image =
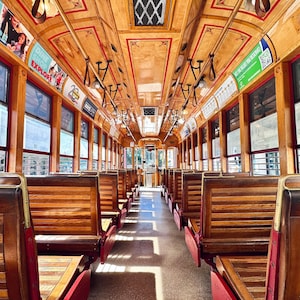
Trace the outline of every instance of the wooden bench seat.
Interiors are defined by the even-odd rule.
[[[72,175],[27,176],[27,181],[32,219],[37,237],[36,237],[39,253],[44,253],[56,254],[67,253],[71,255],[82,254],[89,258],[89,264],[98,258],[104,263],[114,244],[116,232],[116,224],[111,216],[103,216],[101,212],[98,187],[98,176],[82,176],[74,174]],[[101,226],[105,224],[105,228]]]
[[[111,170],[107,172],[89,171],[84,171],[80,173],[83,176],[98,176],[99,190],[100,208],[102,216],[114,218],[113,219],[118,229],[122,228],[126,217],[129,205],[128,202],[130,201],[126,195],[126,199],[121,199],[118,194],[120,186],[118,170]]]
[[[122,169],[124,170],[118,170],[118,199],[120,206],[121,204],[123,209],[125,207],[127,210],[127,215],[129,212],[132,204],[133,198],[134,197],[129,197],[127,196],[126,183],[126,170]]]
[[[168,199],[168,203],[167,203],[170,211],[173,215],[173,210],[174,210],[177,203],[181,201],[182,195],[182,177],[183,171],[181,170],[173,170],[170,174],[171,189],[170,190]]]
[[[126,170],[122,169],[112,169],[102,173],[106,173],[117,174],[117,188],[118,200],[118,204],[119,210],[120,210],[124,208],[127,210],[127,214],[131,206],[132,198],[127,196],[126,185]]]
[[[188,226],[184,226],[186,244],[197,266],[201,266],[201,258],[212,264],[215,256],[219,254],[263,254],[267,252],[271,227],[275,209],[275,205],[278,177],[256,177],[248,176],[237,177],[224,176],[220,177],[204,177],[203,179],[201,212],[199,221],[189,221]]]
[[[0,235],[1,245],[0,249],[1,263],[0,278],[1,276],[0,295],[1,299],[28,300],[60,299],[85,300],[89,297],[91,270],[84,270],[83,256],[49,256],[37,255],[33,228],[31,224],[31,220],[27,190],[26,185],[26,181],[23,177],[16,174],[0,173]],[[5,184],[6,179],[9,181]]]
[[[262,256],[216,256],[216,267],[211,270],[211,281],[213,299],[272,299],[299,299],[300,293],[300,283],[299,279],[300,265],[300,242],[299,238],[300,218],[300,175],[293,175],[282,178],[279,182],[275,216],[270,237],[269,254]]]
[[[202,189],[203,184],[202,179],[205,177],[228,176],[232,177],[235,176],[249,176],[249,173],[235,173],[213,172],[199,172],[192,173],[188,172],[188,173],[184,172],[182,175],[182,197],[176,203],[174,211],[173,210],[174,220],[179,230],[188,225],[188,219],[196,219],[200,220]]]
[[[136,197],[137,197],[138,192],[137,185],[137,171],[133,169],[126,169],[126,189],[127,197],[132,199]]]
[[[103,172],[99,172],[98,177],[99,175],[99,184],[100,202],[101,212],[107,216],[116,217],[117,227],[119,230],[123,227],[127,213],[127,206],[129,205],[124,205],[124,203],[119,202],[120,198],[118,196],[118,173]]]
[[[169,200],[170,196],[173,192],[173,174],[175,170],[176,169],[167,169],[166,180],[165,195],[165,201],[167,205],[169,204]]]
[[[178,230],[182,230],[183,226],[187,225],[187,220],[190,218],[200,218],[201,201],[202,185],[202,179],[204,172],[198,172],[194,173],[182,173],[182,184],[183,188],[181,194],[181,196],[176,203],[173,213],[173,217]]]

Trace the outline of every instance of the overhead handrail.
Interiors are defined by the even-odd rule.
[[[99,82],[104,88],[104,94],[108,96],[110,101],[114,108],[117,106],[111,96],[109,92],[105,86],[98,73],[94,66],[90,61],[89,57],[87,53],[83,47],[75,31],[67,17],[63,9],[58,0],[52,0],[56,6],[59,13],[65,25],[69,31],[73,39],[80,51],[86,62],[86,67],[91,69],[95,76]],[[134,141],[136,141],[128,125],[126,125],[126,128],[128,132]]]
[[[196,80],[194,85],[193,85],[186,98],[187,99],[183,105],[184,106],[186,106],[188,100],[194,91],[196,86],[198,85],[203,76],[203,74],[208,65],[212,64],[212,57],[213,59],[215,53],[218,49],[223,41],[225,37],[229,27],[233,21],[234,17],[235,17],[244,1],[245,0],[237,0],[237,2],[231,14],[222,30],[222,31],[217,41],[211,51],[210,51],[208,59],[204,62]],[[174,122],[170,128],[168,132],[163,141],[167,141],[166,140],[173,130],[176,124],[176,122]],[[210,70],[213,71],[214,78],[216,76],[214,68]]]

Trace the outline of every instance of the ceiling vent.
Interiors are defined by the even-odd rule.
[[[166,0],[135,0],[133,1],[134,7],[134,12],[135,26],[156,26],[163,25],[164,21],[164,17],[166,4]]]
[[[155,107],[143,107],[143,115],[146,116],[155,116],[157,113],[157,108]]]

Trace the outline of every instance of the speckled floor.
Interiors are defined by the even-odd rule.
[[[166,204],[158,189],[143,188],[140,193],[140,198],[135,201],[123,227],[118,233],[115,245],[105,265],[94,263],[91,281],[91,289],[89,300],[101,299],[106,300],[112,299],[133,300],[182,300],[197,299],[210,300],[211,296],[209,267],[204,261],[199,269],[195,266],[185,244],[183,231],[178,231]]]

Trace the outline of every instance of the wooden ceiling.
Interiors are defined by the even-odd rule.
[[[252,0],[154,0],[150,1],[134,0],[52,0],[59,10],[54,17],[48,17],[44,23],[38,25],[31,14],[33,0],[19,0],[13,1],[3,0],[4,4],[16,15],[33,36],[75,82],[81,87],[108,118],[117,118],[113,113],[116,108],[118,112],[128,112],[129,120],[128,127],[137,140],[143,137],[159,137],[163,140],[172,125],[172,117],[176,112],[180,115],[185,107],[185,120],[197,115],[197,122],[202,119],[199,114],[201,107],[211,92],[219,86],[257,43],[269,32],[282,13],[287,10],[294,1],[288,0],[270,0],[271,10],[263,17],[257,17],[252,5],[244,6]],[[87,62],[92,82],[98,76],[106,90],[99,88],[96,94],[90,88],[83,85]],[[193,88],[203,75],[207,85],[205,88]],[[145,115],[144,107],[152,107],[154,115]],[[106,76],[103,80],[103,69],[110,60]],[[115,124],[120,131],[126,134],[126,130]],[[101,62],[99,74],[97,62]],[[180,126],[175,133],[180,131]]]

